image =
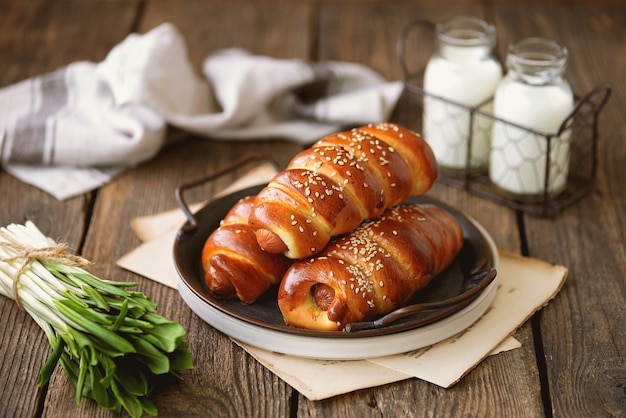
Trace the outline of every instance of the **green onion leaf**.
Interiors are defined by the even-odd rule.
[[[121,404],[131,417],[136,418],[140,418],[143,413],[143,409],[141,404],[136,396],[130,394],[122,387],[116,384],[114,379],[111,383],[111,388],[116,398]]]
[[[133,335],[129,335],[130,339],[132,340],[137,352],[139,361],[145,364],[150,368],[151,372],[157,375],[164,374],[170,371],[170,365],[168,357],[143,338],[138,338]]]
[[[40,370],[38,377],[38,384],[40,388],[47,384],[60,358],[64,351],[65,347],[64,342],[62,338],[57,338],[53,343],[53,350]]]
[[[124,321],[124,319],[128,311],[128,301],[129,300],[125,299],[122,304],[121,308],[116,320],[115,321],[110,328],[111,331],[117,331],[121,325]]]
[[[99,325],[88,320],[84,317],[64,304],[65,301],[54,301],[54,304],[60,312],[87,332],[90,332],[99,338],[104,342],[121,353],[121,354],[135,352],[133,345],[117,334]]]

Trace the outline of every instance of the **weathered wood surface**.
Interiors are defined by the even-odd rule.
[[[565,211],[556,221],[527,218],[523,220],[529,255],[569,267],[568,281],[556,301],[538,315],[537,327],[544,353],[546,388],[552,401],[551,409],[554,416],[624,416],[626,412],[626,326],[626,256],[625,249],[626,227],[626,192],[623,165],[626,160],[626,121],[624,117],[626,57],[617,52],[623,45],[626,23],[626,6],[586,6],[583,14],[577,8],[563,7],[546,8],[537,6],[528,7],[529,20],[517,21],[513,18],[520,11],[513,6],[498,8],[495,20],[510,22],[502,40],[510,40],[519,33],[541,32],[570,46],[570,60],[567,76],[575,92],[586,93],[602,82],[611,82],[613,94],[600,119],[598,186],[594,193],[578,205]]]
[[[157,390],[154,399],[161,416],[521,416],[624,416],[626,412],[625,380],[626,260],[626,191],[622,166],[626,160],[625,85],[626,63],[622,49],[626,38],[626,7],[614,2],[580,5],[562,2],[522,4],[507,2],[486,3],[462,0],[453,6],[436,2],[315,2],[243,2],[178,0],[114,1],[40,1],[0,0],[0,87],[58,68],[76,60],[101,61],[109,50],[131,32],[144,32],[165,21],[174,23],[185,37],[191,62],[199,69],[204,57],[218,49],[233,46],[280,58],[353,61],[369,65],[391,80],[403,77],[394,50],[401,28],[415,17],[437,21],[452,15],[467,14],[486,17],[496,24],[499,33],[498,54],[503,57],[507,43],[519,37],[538,35],[554,38],[570,46],[571,60],[567,76],[576,92],[584,92],[605,81],[613,84],[614,95],[601,116],[599,152],[600,163],[597,192],[553,219],[532,218],[440,183],[429,194],[468,213],[489,230],[500,249],[522,253],[569,267],[569,279],[557,298],[515,333],[523,348],[486,359],[459,383],[448,390],[414,379],[314,402],[308,401],[221,334],[194,316],[175,291],[118,268],[115,261],[140,243],[128,226],[132,218],[175,208],[174,189],[178,184],[213,172],[246,153],[271,153],[284,165],[301,147],[281,140],[252,141],[233,144],[172,132],[180,140],[164,148],[155,159],[128,172],[97,191],[62,202],[0,171],[0,224],[33,220],[47,235],[61,239],[95,263],[94,272],[103,277],[140,282],[139,288],[155,300],[164,314],[181,322],[187,329],[196,367],[181,382]],[[0,416],[113,416],[86,399],[76,407],[72,387],[59,369],[54,375],[49,386],[40,391],[36,385],[36,374],[50,351],[42,331],[12,301],[0,297]],[[242,173],[236,172],[191,193],[190,201],[207,199]],[[414,65],[426,62],[431,46],[414,38]]]

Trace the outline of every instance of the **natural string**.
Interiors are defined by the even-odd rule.
[[[10,246],[17,254],[9,257],[0,257],[0,261],[9,262],[24,259],[12,279],[12,285],[13,297],[19,307],[24,309],[22,304],[18,296],[18,282],[26,267],[35,260],[55,262],[57,263],[84,268],[92,263],[80,256],[69,253],[65,244],[60,244],[50,247],[37,248],[22,244],[4,231],[0,229],[0,237],[8,242]]]

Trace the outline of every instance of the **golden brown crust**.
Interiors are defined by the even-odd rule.
[[[434,154],[426,142],[414,140],[415,133],[397,124],[385,123],[380,123],[361,127],[356,129],[356,132],[370,134],[375,136],[388,143],[399,154],[405,158],[411,171],[411,176],[413,180],[413,189],[410,195],[415,196],[423,194],[431,188],[437,177],[437,166]]]
[[[412,194],[413,181],[411,175],[411,169],[406,161],[388,142],[382,141],[376,136],[356,129],[347,133],[343,132],[327,136],[316,143],[313,148],[324,146],[341,146],[359,159],[377,163],[368,165],[380,184],[389,184],[387,188],[381,190],[388,193],[381,196],[383,209],[394,206],[400,203]],[[376,217],[383,211],[379,210]]]
[[[286,273],[279,288],[278,303],[286,323],[295,327],[323,330],[342,330],[348,323],[372,320],[404,305],[415,293],[423,288],[452,262],[463,246],[463,233],[461,227],[454,217],[442,208],[436,206],[411,204],[397,206],[388,210],[379,218],[366,222],[350,233],[334,239],[322,252],[308,259],[295,262]]]
[[[384,183],[376,171],[378,164],[371,164],[364,158],[359,157],[342,146],[331,145],[329,146],[315,146],[296,155],[287,167],[287,171],[314,173],[319,177],[319,181],[310,186],[310,192],[307,196],[308,202],[317,209],[318,214],[327,219],[333,219],[334,213],[330,210],[327,214],[324,210],[334,199],[348,206],[352,201],[356,212],[353,217],[367,217],[380,215],[387,206]],[[347,220],[336,220],[338,224]],[[321,204],[315,205],[316,201]]]
[[[268,289],[273,285],[279,282],[291,262],[280,254],[273,254],[262,250],[259,246],[254,232],[246,223],[256,197],[246,197],[235,204],[222,221],[219,228],[214,231],[205,242],[202,253],[202,263],[205,273],[205,282],[210,291],[218,297],[224,298],[238,297],[244,304],[252,303]]]
[[[380,124],[367,126],[327,136],[308,149],[296,155],[285,170],[280,173],[259,193],[250,218],[250,226],[256,231],[264,231],[256,235],[260,246],[268,251],[275,251],[286,247],[285,256],[292,259],[300,259],[317,253],[328,243],[331,238],[351,231],[365,220],[377,217],[386,209],[400,203],[410,196],[425,193],[433,184],[437,175],[435,159],[429,147],[419,135],[393,124]],[[277,245],[276,239],[282,240],[285,246]]]

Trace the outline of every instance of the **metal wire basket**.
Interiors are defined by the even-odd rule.
[[[408,68],[405,51],[405,45],[408,32],[417,26],[433,26],[429,21],[416,21],[409,23],[403,30],[397,42],[397,53],[404,75],[404,91],[401,100],[402,104],[399,116],[404,125],[418,132],[422,131],[422,116],[425,99],[440,101],[456,111],[461,109],[469,113],[467,133],[465,166],[454,171],[441,166],[438,181],[466,190],[471,193],[534,216],[541,217],[553,216],[588,195],[595,187],[598,162],[597,144],[599,135],[598,130],[598,118],[600,112],[610,97],[611,87],[607,84],[599,85],[583,96],[575,96],[575,104],[556,133],[547,134],[528,129],[497,117],[483,110],[493,98],[474,107],[469,107],[428,93],[422,87],[425,68],[412,72]],[[492,182],[487,170],[476,170],[470,163],[472,156],[472,142],[476,133],[477,118],[486,118],[513,128],[529,139],[537,142],[541,149],[549,150],[545,155],[545,173],[541,180],[543,187],[541,192],[531,196],[520,196],[504,191]],[[549,181],[554,174],[555,166],[551,160],[553,148],[564,133],[569,137],[569,169],[564,189],[557,194],[551,192]]]

